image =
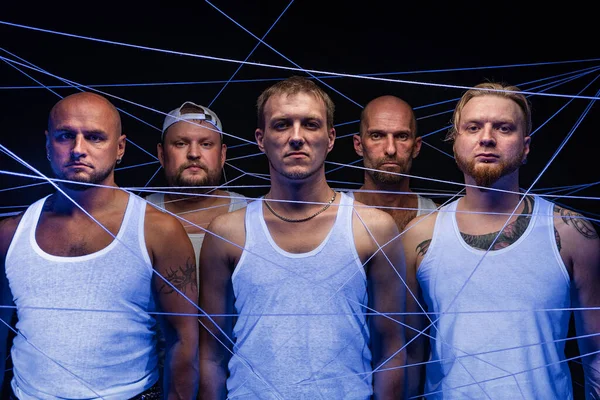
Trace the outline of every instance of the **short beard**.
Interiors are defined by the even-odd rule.
[[[200,194],[215,190],[221,179],[221,172],[217,170],[210,171],[204,167],[200,167],[205,171],[205,176],[196,176],[184,178],[183,176],[183,172],[189,165],[182,165],[174,176],[166,178],[169,186],[174,187],[181,187],[176,191],[191,194]]]
[[[372,178],[375,183],[385,185],[392,185],[401,183],[407,177],[401,174],[407,174],[410,170],[411,162],[401,162],[397,160],[391,160],[384,158],[377,160],[376,167],[369,166],[368,163],[364,166],[371,169],[365,170]],[[389,161],[393,161],[399,164],[400,169],[398,172],[392,171],[387,171],[379,167]]]
[[[476,163],[475,160],[468,161],[459,157],[455,154],[456,163],[461,171],[474,179],[477,186],[488,188],[495,184],[499,179],[512,173],[518,169],[522,164],[523,151],[520,154],[509,160],[496,163],[485,164],[481,163]]]
[[[114,170],[114,166],[106,169],[98,171],[94,170],[94,172],[87,177],[82,177],[76,176],[71,179],[67,179],[65,175],[61,171],[57,171],[52,165],[52,168],[57,178],[63,180],[70,182],[62,182],[60,183],[63,188],[68,190],[81,192],[95,187],[106,181],[106,180]]]
[[[294,171],[288,172],[279,170],[269,161],[271,168],[286,178],[292,180],[303,180],[308,178],[315,174],[320,169],[318,168],[317,168],[311,171],[312,170],[306,171]]]

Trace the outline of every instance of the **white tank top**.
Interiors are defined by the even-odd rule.
[[[187,233],[193,246],[196,258],[196,272],[197,282],[200,283],[199,262],[199,258],[202,245],[205,234],[203,233]],[[234,192],[227,192],[230,198],[230,202],[228,212],[232,212],[247,206],[248,200],[245,196]],[[165,210],[164,197],[164,193],[157,192],[146,197],[147,201],[155,205],[160,209]],[[185,215],[180,216],[185,219]]]
[[[470,247],[461,237],[455,216],[458,200],[442,208],[437,215],[432,240],[417,272],[417,276],[432,320],[439,318],[430,331],[432,342],[431,362],[427,366],[425,395],[429,399],[478,399],[511,400],[572,399],[572,388],[568,365],[564,360],[564,340],[568,334],[570,298],[570,278],[556,246],[553,221],[553,204],[539,197],[535,197],[533,215],[526,230],[518,240],[506,248],[488,252]]]
[[[418,199],[418,203],[417,216],[425,215],[431,213],[431,211],[436,210],[437,208],[436,204],[430,199],[417,194]],[[355,198],[353,190],[345,193],[353,199]]]
[[[248,204],[245,221],[246,235],[245,248],[232,276],[236,312],[240,314],[234,328],[234,354],[229,363],[230,376],[227,381],[228,399],[368,399],[371,395],[371,353],[369,349],[369,331],[364,314],[368,299],[366,276],[355,247],[352,226],[353,200],[342,193],[336,220],[330,232],[318,247],[307,253],[290,253],[280,248],[271,237],[263,215],[262,200]]]
[[[131,193],[121,226],[115,240],[99,252],[77,257],[64,257],[48,254],[39,247],[35,238],[36,227],[46,198],[37,201],[26,210],[17,228],[6,257],[6,272],[17,309],[19,334],[15,337],[11,351],[14,368],[13,391],[21,400],[46,399],[128,399],[151,387],[158,379],[155,333],[155,318],[148,313],[155,310],[151,286],[153,272],[144,237],[144,222],[146,202]]]

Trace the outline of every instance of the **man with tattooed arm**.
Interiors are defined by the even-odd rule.
[[[596,310],[600,302],[600,240],[591,223],[579,214],[556,205],[538,196],[523,196],[519,189],[519,169],[526,161],[530,149],[531,119],[530,104],[517,87],[496,83],[482,83],[467,91],[456,106],[448,139],[453,141],[455,159],[465,178],[466,195],[429,216],[418,217],[409,223],[403,238],[407,263],[407,279],[418,280],[427,313],[407,318],[408,323],[424,332],[428,329],[431,340],[431,358],[427,363],[424,396],[429,399],[462,398],[519,399],[573,399],[572,383],[564,352],[570,316],[573,309],[580,354],[585,376],[586,399],[597,399],[600,394],[600,311]],[[426,335],[407,330],[407,339],[416,353],[421,349],[421,361],[427,361],[429,354],[425,354]]]
[[[115,165],[120,163],[125,151],[125,142],[118,111],[105,97],[85,92],[65,97],[52,108],[46,133],[47,158],[58,180],[56,192],[35,202],[23,213],[0,223],[0,274],[6,274],[18,316],[17,331],[11,351],[14,375],[11,384],[10,399],[163,399],[158,374],[155,326],[155,311],[160,310],[166,314],[164,330],[168,333],[165,399],[196,399],[198,368],[198,324],[195,317],[197,288],[194,251],[184,229],[177,219],[157,210],[135,195],[118,188],[114,178]]]

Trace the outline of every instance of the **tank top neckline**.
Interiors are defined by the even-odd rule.
[[[342,219],[340,215],[342,208],[347,206],[345,198],[349,199],[351,198],[341,191],[340,201],[337,205],[338,209],[336,213],[335,219],[328,233],[318,246],[308,252],[296,253],[289,252],[280,247],[275,241],[272,236],[266,223],[264,216],[264,208],[262,205],[262,201],[264,201],[264,196],[261,196],[260,201],[257,201],[258,213],[258,218],[260,222],[263,233],[274,250],[285,257],[294,258],[298,258],[309,257],[319,253],[328,242]]]
[[[461,199],[459,199],[448,206],[447,212],[450,213],[449,217],[458,241],[462,247],[475,254],[482,254],[487,253],[486,256],[503,254],[513,249],[518,247],[520,243],[524,241],[533,229],[536,223],[541,202],[535,199],[533,209],[531,212],[531,218],[526,229],[520,237],[515,242],[504,248],[496,250],[484,250],[475,248],[469,245],[463,238],[457,222],[456,215],[458,204]]]
[[[109,244],[100,250],[80,256],[75,256],[71,257],[67,256],[60,256],[51,254],[43,250],[38,244],[36,238],[36,232],[44,205],[50,195],[41,200],[40,203],[32,216],[32,228],[30,231],[30,242],[33,249],[39,256],[48,260],[64,262],[78,262],[88,260],[102,255],[110,251],[123,239],[130,215],[133,211],[133,197],[131,193],[129,193],[126,209],[122,219],[121,224],[117,233]]]

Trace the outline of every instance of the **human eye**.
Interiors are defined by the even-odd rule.
[[[318,130],[321,126],[320,122],[315,120],[309,120],[305,122],[305,126],[309,129],[314,130]]]
[[[175,141],[173,144],[175,147],[180,148],[184,147],[186,144],[185,142],[181,141]]]
[[[273,129],[280,131],[285,130],[289,125],[287,121],[283,120],[278,120],[280,121],[275,121],[272,125]]]
[[[213,147],[214,143],[212,142],[203,142],[202,141],[201,146],[205,148],[209,148]]]
[[[396,138],[402,141],[405,141],[409,139],[409,134],[403,132],[396,135]]]
[[[92,135],[88,135],[87,139],[92,142],[96,142],[95,143],[99,142],[103,140],[103,137],[99,135],[95,134],[90,134]]]
[[[477,133],[479,130],[479,126],[475,124],[470,124],[465,127],[465,131],[468,133]]]
[[[56,133],[55,132],[55,136],[56,140],[61,141],[65,141],[72,140],[75,136],[72,132],[68,131],[60,131]]]
[[[369,135],[370,138],[374,140],[380,139],[382,135],[378,132],[371,132]]]
[[[511,125],[507,124],[502,124],[504,125],[500,125],[498,129],[499,131],[499,132],[507,134],[513,131],[513,127]]]

